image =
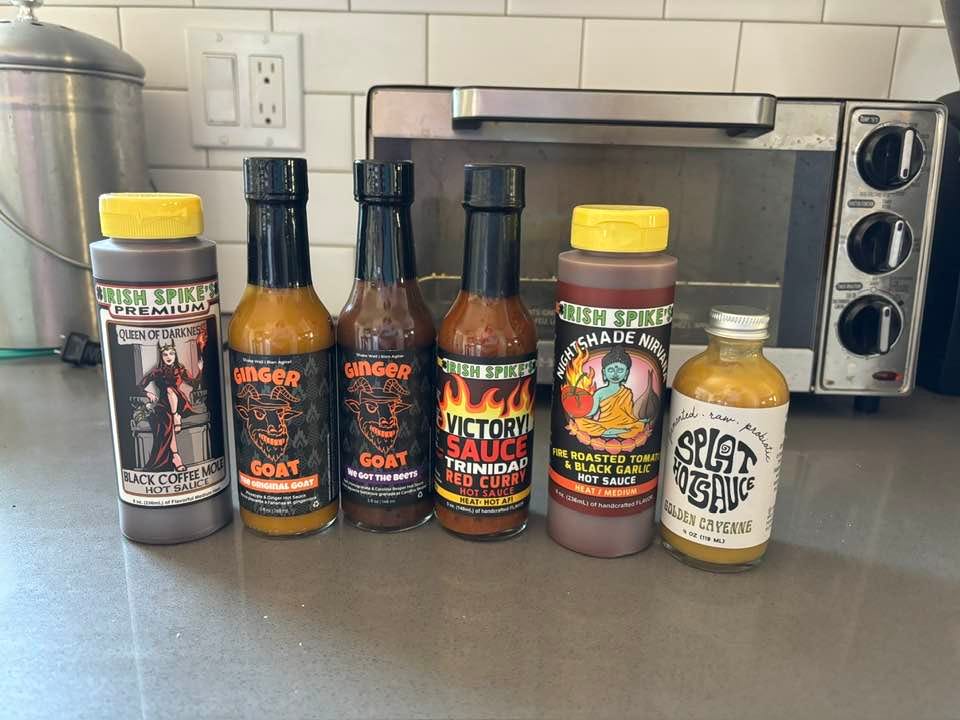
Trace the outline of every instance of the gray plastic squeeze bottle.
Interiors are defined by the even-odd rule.
[[[666,253],[669,217],[665,208],[642,206],[586,205],[573,209],[570,250],[559,255],[553,404],[552,411],[547,525],[550,536],[558,543],[579,553],[599,557],[616,557],[641,551],[652,543],[661,445],[661,425],[677,266],[676,258]]]
[[[138,542],[164,544],[184,542],[207,536],[232,521],[232,505],[227,461],[218,285],[215,244],[199,237],[203,229],[202,203],[197,195],[154,193],[120,193],[100,196],[101,229],[106,239],[90,244],[118,485],[120,526],[123,536]]]

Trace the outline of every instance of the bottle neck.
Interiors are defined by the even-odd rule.
[[[267,288],[292,288],[312,285],[305,200],[286,202],[248,200],[248,283]]]
[[[748,340],[727,338],[709,334],[708,339],[707,354],[710,359],[719,362],[746,362],[759,359],[763,357],[764,340]]]
[[[519,293],[520,226],[520,210],[485,210],[466,208],[466,236],[462,282],[462,289],[468,293],[495,298],[514,296]]]
[[[361,203],[359,211],[357,251],[355,279],[378,284],[396,284],[416,277],[415,257],[410,209],[409,205],[369,203]]]

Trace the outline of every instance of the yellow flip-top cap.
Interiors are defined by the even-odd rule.
[[[666,249],[668,243],[669,213],[666,208],[653,206],[608,205],[582,205],[574,207],[571,228],[571,247],[579,249],[602,252],[656,252]]]
[[[99,196],[99,213],[102,234],[107,237],[121,239],[141,239],[146,240],[190,238],[200,235],[204,230],[201,198],[193,194],[163,193],[112,193]]]

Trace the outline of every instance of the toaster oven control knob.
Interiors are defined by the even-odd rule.
[[[866,356],[887,354],[896,342],[902,332],[902,316],[899,308],[892,301],[878,295],[866,295],[855,300],[846,307],[840,316],[838,330],[841,342],[847,350],[857,355]]]
[[[847,244],[848,254],[854,266],[862,272],[876,275],[889,272],[900,266],[909,256],[912,245],[912,234],[909,226],[903,218],[891,213],[878,213],[866,217],[856,224],[850,234]]]
[[[858,153],[858,169],[862,177],[871,187],[881,190],[894,190],[907,184],[918,174],[923,163],[923,146],[914,128],[897,125],[892,125],[877,129],[866,138]]]

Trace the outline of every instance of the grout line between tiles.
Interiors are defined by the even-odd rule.
[[[580,45],[579,52],[578,83],[578,88],[583,88],[584,72],[585,42],[585,34],[586,18],[581,19]]]
[[[900,47],[902,31],[902,28],[898,28],[890,70],[890,76],[888,85],[888,89],[886,97],[889,98],[892,96],[892,91],[895,75],[896,67],[900,51]]]
[[[731,91],[735,92],[737,87],[741,51],[744,23],[740,22],[738,30],[738,34],[735,61]]]
[[[424,41],[424,59],[425,63],[424,74],[425,84],[430,86],[430,69],[429,56],[430,34],[430,14],[424,16],[425,30]],[[366,152],[364,152],[364,157],[366,157]]]
[[[123,47],[123,33],[120,12],[120,8],[116,6],[115,10],[117,27],[119,45],[122,50]]]

